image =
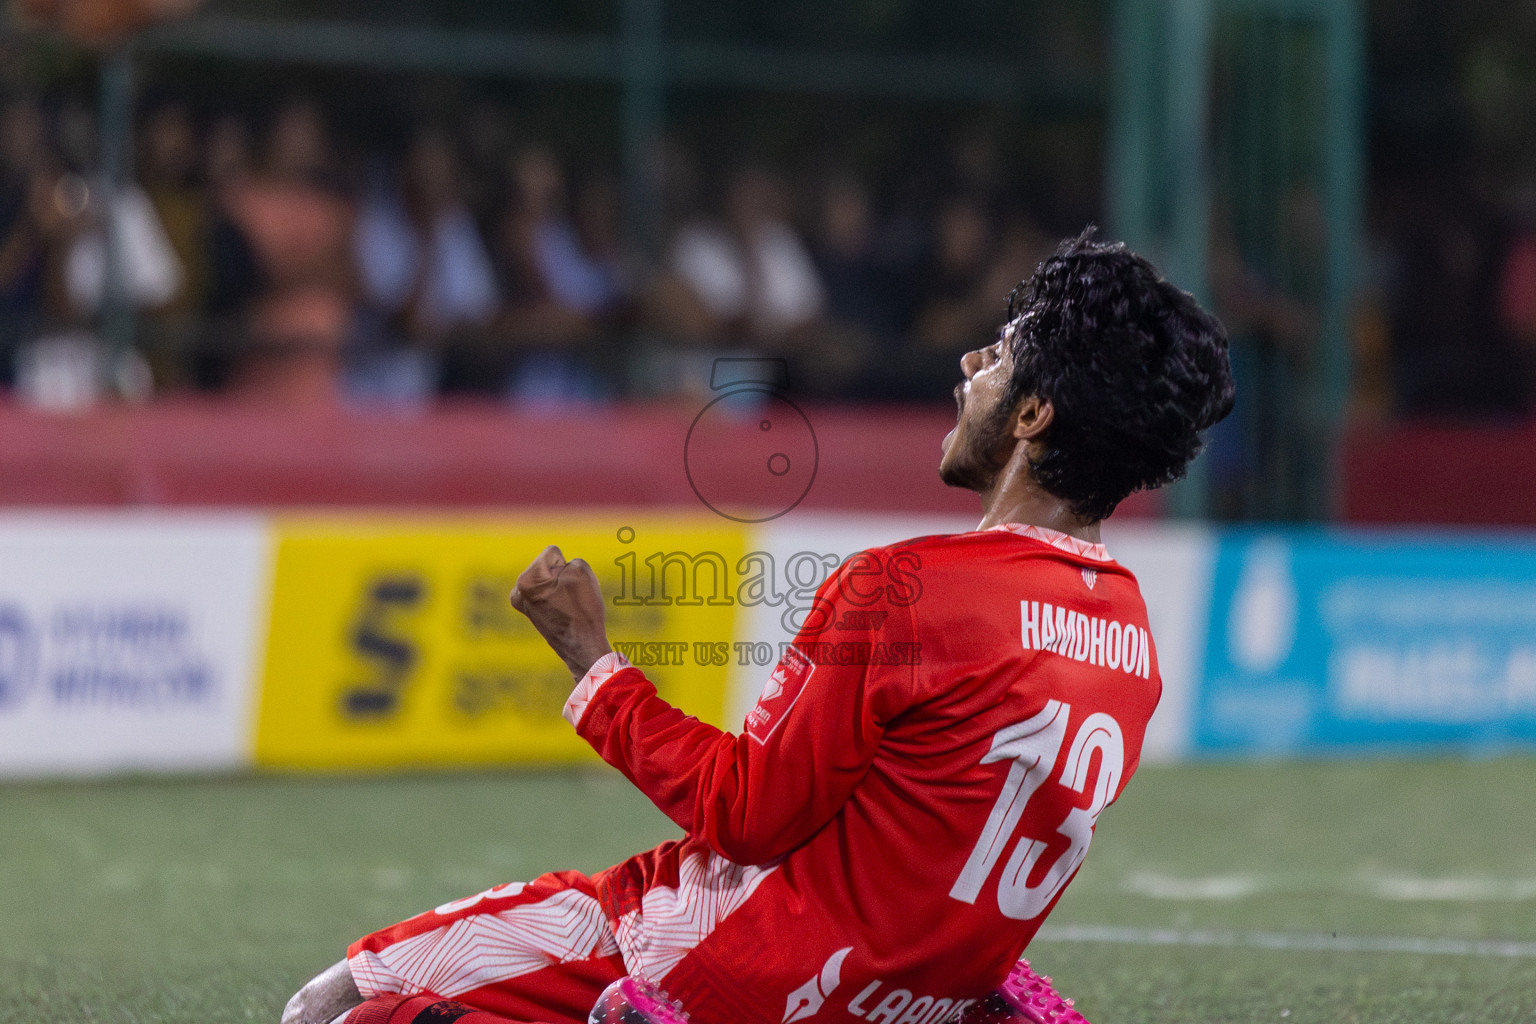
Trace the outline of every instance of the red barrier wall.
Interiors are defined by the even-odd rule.
[[[455,404],[415,416],[328,409],[285,410],[188,399],[140,408],[109,408],[78,415],[45,414],[0,404],[0,506],[373,506],[448,507],[613,505],[703,508],[689,486],[683,458],[684,441],[699,409],[681,406],[628,406],[546,415],[515,412],[494,404]],[[943,486],[936,474],[941,439],[955,422],[952,408],[858,410],[809,407],[803,409],[815,432],[817,472],[800,508],[970,514],[979,508],[976,496]],[[1122,507],[1126,515],[1156,514],[1156,495],[1135,495]]]
[[[1536,525],[1536,423],[1499,426],[1420,425],[1353,427],[1346,439],[1342,459],[1344,519],[1361,523],[1413,523],[1511,525]]]

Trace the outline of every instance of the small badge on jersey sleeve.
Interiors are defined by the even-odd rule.
[[[792,645],[787,647],[765,685],[758,702],[746,717],[746,732],[752,739],[764,744],[797,701],[815,666],[803,652]]]

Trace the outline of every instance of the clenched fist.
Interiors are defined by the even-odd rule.
[[[598,659],[612,650],[606,635],[603,599],[595,573],[583,559],[566,560],[558,547],[549,546],[518,577],[510,596],[512,606],[527,617],[553,650],[564,661],[574,680],[580,680]]]

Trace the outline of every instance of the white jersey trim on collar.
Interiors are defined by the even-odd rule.
[[[989,528],[985,532],[1007,532],[1044,542],[1067,552],[1097,561],[1112,562],[1112,558],[1103,544],[1088,542],[1061,532],[1031,524],[1005,523]]]

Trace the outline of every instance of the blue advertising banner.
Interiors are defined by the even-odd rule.
[[[1204,658],[1193,725],[1193,748],[1200,753],[1302,753],[1435,746],[1464,750],[1536,743],[1536,542],[1528,538],[1236,531],[1219,534]]]

